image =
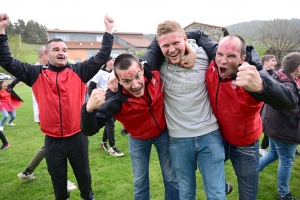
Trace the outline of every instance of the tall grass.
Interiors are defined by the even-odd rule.
[[[31,94],[30,88],[21,83],[15,87],[15,91],[21,96],[25,102],[17,111],[17,119],[13,122],[17,125],[13,127],[4,126],[4,133],[11,144],[11,147],[0,152],[0,199],[19,200],[54,200],[54,195],[52,185],[45,161],[42,161],[35,171],[35,180],[30,182],[19,180],[16,175],[25,169],[29,161],[44,142],[44,136],[39,127],[33,120],[33,114]],[[119,150],[125,153],[125,157],[112,157],[106,152],[100,149],[100,145],[102,134],[102,130],[97,134],[89,138],[89,152],[92,181],[92,185],[96,200],[126,200],[133,199],[133,177],[128,149],[127,137],[120,134],[121,127],[118,121],[116,123],[115,133],[116,145]],[[258,196],[258,200],[265,200],[276,199],[277,193],[276,172],[277,174],[277,162],[267,167],[260,175],[260,179]],[[150,163],[150,173],[151,195],[151,200],[163,200],[164,190],[159,162],[155,148],[153,148]],[[295,197],[300,198],[300,192],[299,188],[300,182],[300,157],[296,157],[290,184],[290,188]],[[238,200],[236,177],[230,162],[226,162],[226,179],[233,185],[234,190],[226,199],[233,200]],[[205,199],[204,191],[200,174],[197,169],[197,200]],[[71,200],[80,200],[79,189],[71,191]],[[77,184],[75,177],[69,165],[68,179]]]

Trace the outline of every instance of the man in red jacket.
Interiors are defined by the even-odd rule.
[[[107,99],[105,102],[105,92],[101,89],[94,89],[87,103],[82,107],[81,123],[81,127],[84,134],[90,136],[95,134],[105,125],[106,121],[113,117],[122,123],[124,127],[129,133],[129,150],[131,158],[134,177],[134,195],[135,199],[150,200],[149,185],[149,163],[152,145],[156,147],[164,180],[165,192],[165,200],[175,200],[179,199],[178,186],[175,174],[171,163],[169,151],[169,137],[164,114],[164,95],[162,89],[162,84],[160,80],[160,74],[157,70],[151,72],[145,69],[141,63],[136,58],[130,54],[121,54],[115,59],[114,66],[114,72],[119,82],[118,93],[114,93],[109,90],[107,92]]]
[[[93,192],[91,186],[91,179],[88,156],[88,138],[81,132],[80,125],[80,113],[81,107],[84,102],[84,97],[86,90],[86,82],[92,78],[99,70],[102,65],[105,64],[111,53],[114,36],[112,34],[112,29],[114,25],[114,20],[108,16],[105,16],[104,21],[106,29],[103,35],[102,46],[96,55],[83,62],[79,62],[74,64],[68,63],[68,50],[66,44],[58,37],[47,42],[45,54],[49,58],[49,62],[47,66],[24,63],[12,57],[7,42],[8,38],[5,34],[5,29],[10,22],[7,14],[0,14],[0,65],[18,79],[31,87],[38,104],[40,124],[41,129],[45,135],[45,156],[48,168],[52,181],[56,200],[63,200],[68,199],[70,195],[67,189],[67,160],[72,167],[78,183],[81,198],[86,199],[93,199]]]

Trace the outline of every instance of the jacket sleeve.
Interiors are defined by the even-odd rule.
[[[26,85],[31,86],[34,82],[38,76],[38,75],[42,69],[37,67],[36,65],[32,65],[27,63],[24,63],[12,57],[12,56],[9,49],[8,43],[8,39],[7,35],[0,34],[0,66],[10,73],[18,79],[26,84]]]
[[[208,35],[204,34],[205,33],[201,30],[197,30],[199,29],[195,30],[187,31],[186,34],[188,39],[194,39],[196,40],[196,44],[200,47],[202,47],[207,54],[209,59],[209,64],[210,62],[210,61],[214,60],[218,45],[217,42],[213,41]]]
[[[9,89],[13,89],[17,83],[18,84],[20,81],[21,80],[16,79],[13,81],[7,86]]]
[[[91,113],[86,112],[86,103],[82,106],[81,115],[81,129],[84,134],[88,136],[91,136],[97,133],[102,127],[106,125],[106,122],[121,110],[122,103],[117,99],[118,95],[114,93],[110,93],[107,95],[112,95],[111,97],[106,100],[104,104],[101,105],[98,109]]]
[[[111,53],[114,39],[113,35],[106,32],[105,32],[103,37],[102,44],[100,49],[95,56],[92,57],[82,62],[77,63],[72,65],[74,70],[81,78],[84,83],[87,83],[100,69],[107,61],[108,60]]]
[[[284,85],[284,84],[280,83],[274,79],[264,70],[260,70],[259,73],[262,79],[264,86],[264,90],[261,94],[255,93],[250,93],[252,97],[259,101],[263,101],[271,106],[275,109],[280,110],[287,110],[296,108],[298,104],[298,94],[290,87]]]
[[[151,43],[147,48],[147,50],[143,56],[138,59],[141,61],[147,61],[144,65],[144,67],[151,71],[155,70],[159,70],[160,67],[164,60],[164,56],[161,50],[155,37],[152,41]]]
[[[257,52],[253,46],[247,46],[246,49],[246,58],[245,62],[247,62],[251,65],[257,66],[256,67],[258,71],[259,71],[263,69],[261,59]]]

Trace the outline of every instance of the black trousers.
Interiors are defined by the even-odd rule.
[[[48,168],[48,171],[51,177],[53,185],[56,200],[64,200],[68,199],[70,195],[67,189],[67,160],[68,160],[74,172],[78,185],[81,195],[80,193],[81,198],[86,199],[93,197],[93,192],[91,186],[91,178],[89,165],[88,146],[88,138],[81,131],[69,137],[61,138],[56,138],[48,136],[45,137],[45,156]]]
[[[3,132],[1,130],[0,133],[0,140],[2,141],[3,145],[7,145],[8,143],[8,142]]]
[[[269,139],[267,135],[265,133],[262,141],[261,144],[261,149],[267,149],[269,146]]]
[[[104,129],[102,140],[102,142],[106,142],[108,139],[109,143],[110,147],[116,146],[115,145],[114,130],[115,124],[114,125],[115,121],[115,120],[116,119],[112,118],[108,120]]]

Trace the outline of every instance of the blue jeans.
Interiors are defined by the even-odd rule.
[[[267,153],[267,154],[260,158],[259,165],[259,171],[261,172],[266,166],[275,161],[279,158],[279,162],[277,174],[278,193],[283,196],[284,196],[289,193],[290,193],[289,188],[289,184],[292,171],[292,165],[293,167],[295,153],[297,146],[297,144],[293,144],[280,141],[269,138],[269,143],[270,149]]]
[[[169,151],[169,139],[168,130],[164,130],[158,137],[146,140],[136,139],[129,135],[129,151],[131,159],[134,177],[134,200],[150,200],[149,183],[149,163],[152,146],[153,143],[156,148],[157,152],[159,158],[165,190],[165,200],[179,200],[178,189],[178,185],[177,181],[171,162]]]
[[[248,146],[236,146],[232,145],[225,141],[224,140],[225,154],[225,161],[230,159],[234,169],[238,181],[239,199],[242,200],[256,200],[256,197],[258,189],[259,173],[258,169],[259,161],[259,142],[258,140],[252,144]]]
[[[219,129],[207,134],[198,137],[182,138],[178,138],[170,137],[170,153],[173,167],[175,171],[179,187],[179,195],[181,200],[195,200],[196,192],[196,176],[195,172],[198,166],[203,179],[203,183],[207,199],[221,200],[226,199],[225,188],[224,181],[225,183],[224,160],[225,158],[224,153],[224,149],[220,131]]]
[[[15,111],[7,112],[7,111],[3,109],[2,111],[1,109],[2,114],[2,118],[0,122],[0,126],[3,127],[6,120],[7,120],[9,114],[10,118],[10,119],[8,123],[10,123],[16,118],[16,114]]]

